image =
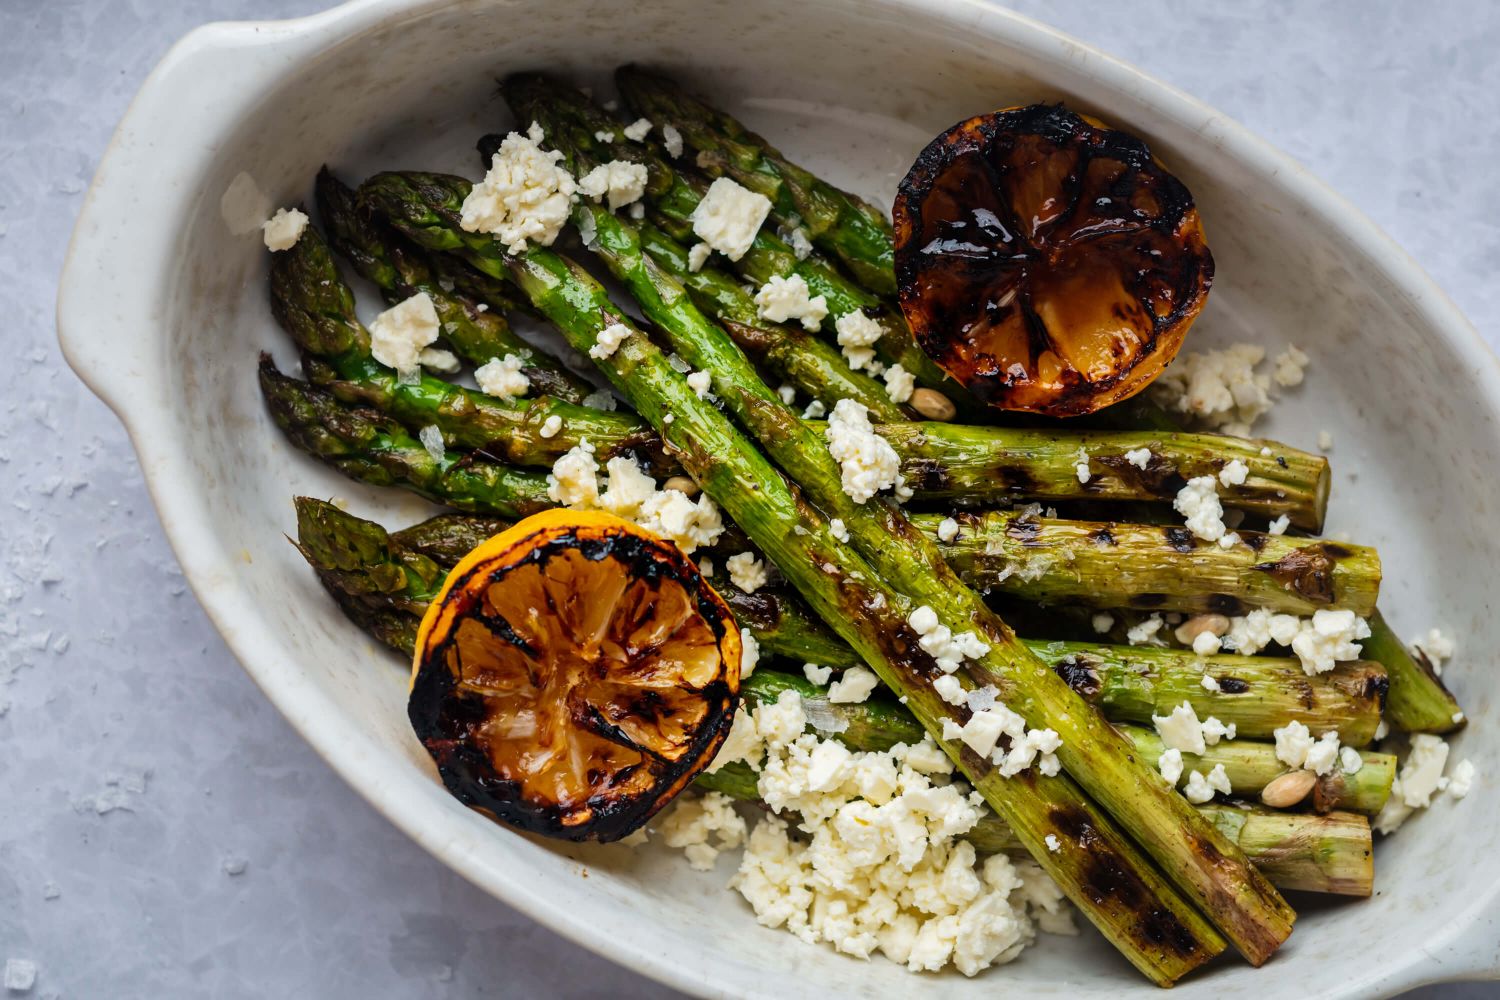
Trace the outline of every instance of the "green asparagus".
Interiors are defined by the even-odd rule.
[[[631,65],[617,69],[616,83],[629,106],[660,128],[669,125],[677,129],[687,147],[697,152],[695,162],[712,176],[726,175],[769,198],[782,226],[803,228],[814,244],[836,256],[864,286],[884,297],[896,296],[892,226],[883,212],[863,199],[829,185],[807,170],[791,164],[774,147],[727,114],[686,93],[671,81]]]
[[[584,269],[550,251],[535,247],[510,256],[489,238],[464,232],[456,220],[470,184],[461,178],[407,173],[378,175],[361,187],[361,203],[392,221],[406,235],[432,250],[461,250],[472,263],[497,277],[509,277],[577,350],[587,353],[605,327],[619,322],[631,331],[599,366],[606,376],[659,431],[703,490],[739,525],[817,612],[904,698],[912,711],[1065,892],[1123,954],[1156,983],[1170,983],[1223,949],[1223,939],[1170,886],[1113,824],[1063,775],[1049,778],[1033,772],[1004,779],[989,761],[942,737],[941,720],[951,713],[930,685],[936,668],[929,656],[902,637],[913,605],[899,589],[830,531],[828,521],[793,489],[715,407],[698,397],[660,349],[636,329]],[[1244,879],[1275,893],[1233,847],[1187,808],[1194,834],[1211,842]],[[1073,845],[1084,834],[1090,851],[1049,851],[1046,835]],[[1094,883],[1103,864],[1114,887],[1102,893]],[[687,359],[697,367],[722,371],[701,357]],[[677,300],[688,307],[686,293],[677,286]],[[1157,780],[1164,796],[1180,799]]]
[[[502,309],[510,300],[493,295],[479,300],[460,290],[451,276],[452,258],[442,254],[433,265],[424,253],[355,211],[354,193],[324,168],[317,174],[316,200],[333,247],[351,263],[357,272],[378,287],[392,305],[419,293],[426,293],[434,303],[446,343],[463,359],[477,366],[513,353],[527,361],[521,370],[530,383],[530,392],[580,404],[596,389],[588,381],[568,370],[561,362],[527,343],[512,331]],[[440,271],[447,264],[451,271]]]
[[[356,318],[352,293],[340,277],[331,252],[316,229],[310,226],[292,249],[274,255],[271,274],[272,308],[279,322],[306,354],[323,361],[337,378],[328,386],[341,401],[369,406],[388,413],[411,428],[437,425],[448,443],[478,449],[515,464],[549,466],[581,437],[590,441],[602,456],[630,452],[648,460],[655,470],[670,468],[652,431],[631,414],[607,412],[542,396],[507,401],[454,385],[424,374],[409,382],[372,357],[369,333]],[[573,443],[559,435],[548,437],[541,432],[554,415],[569,429]]]
[[[1395,634],[1380,613],[1376,612],[1369,622],[1371,634],[1362,644],[1362,654],[1384,666],[1390,679],[1386,702],[1386,712],[1394,728],[1404,732],[1448,733],[1461,728],[1466,721],[1457,701],[1442,682],[1425,655],[1414,655]]]

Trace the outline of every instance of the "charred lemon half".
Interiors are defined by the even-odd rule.
[[[452,795],[488,816],[530,831],[571,840],[611,841],[632,833],[683,789],[712,758],[730,729],[738,695],[741,642],[729,608],[675,545],[614,516],[561,510],[530,517],[479,546],[456,565],[423,618],[417,638],[408,711],[410,721]]]
[[[925,148],[900,185],[894,208],[896,270],[902,309],[920,344],[935,362],[978,397],[999,408],[1062,416],[1082,415],[1130,397],[1157,376],[1176,353],[1207,297],[1215,269],[1191,194],[1151,153],[1143,140],[1058,105],[1035,105],[978,116],[955,125]]]

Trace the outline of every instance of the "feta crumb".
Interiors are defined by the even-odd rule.
[[[796,391],[794,387],[788,384],[782,384],[777,389],[777,395],[785,405],[790,406],[795,402],[796,396]]]
[[[1409,645],[1415,653],[1425,658],[1435,674],[1441,676],[1444,664],[1455,654],[1455,643],[1438,628],[1431,628],[1425,635],[1412,640]]]
[[[1149,448],[1143,447],[1126,451],[1123,456],[1126,462],[1141,470],[1146,470],[1153,454]]]
[[[751,676],[759,663],[760,655],[760,647],[758,641],[748,628],[741,627],[740,631],[742,651],[740,669],[740,675],[742,679]]]
[[[599,130],[594,133],[594,138],[597,142],[606,143],[612,143],[616,141],[616,134],[611,130]]]
[[[1476,775],[1476,769],[1472,761],[1465,759],[1456,764],[1450,777],[1447,791],[1456,799],[1462,799],[1471,791]]]
[[[1306,726],[1299,721],[1293,720],[1285,726],[1273,730],[1277,758],[1290,767],[1307,769],[1321,776],[1329,774],[1341,761],[1341,751],[1337,731],[1326,732],[1321,739],[1314,739]]]
[[[1181,778],[1184,767],[1182,751],[1176,748],[1168,748],[1158,758],[1157,767],[1162,776],[1169,784],[1176,785]]]
[[[1237,724],[1233,723],[1225,724],[1212,715],[1202,721],[1201,728],[1205,744],[1210,746],[1215,745],[1222,739],[1233,740],[1237,735]]]
[[[1285,387],[1292,387],[1300,384],[1304,379],[1304,370],[1309,362],[1309,356],[1292,344],[1288,349],[1277,356],[1273,363],[1273,378],[1278,385]]]
[[[1114,624],[1114,617],[1110,614],[1106,612],[1097,612],[1092,615],[1091,624],[1094,630],[1098,634],[1104,634],[1109,632]]]
[[[1268,524],[1268,530],[1269,534],[1274,535],[1284,535],[1290,525],[1290,520],[1288,515],[1282,514]]]
[[[688,261],[689,270],[695,273],[699,272],[713,252],[713,248],[706,242],[694,243],[689,250]]]
[[[1222,519],[1223,510],[1218,497],[1214,479],[1211,475],[1191,478],[1177,494],[1173,502],[1174,509],[1185,517],[1187,529],[1196,537],[1209,541],[1217,541],[1225,535],[1226,529]]]
[[[462,365],[456,355],[449,351],[441,349],[428,347],[421,350],[418,359],[420,367],[435,371],[441,374],[454,374],[461,370]]]
[[[415,381],[420,373],[420,361],[422,350],[438,338],[440,325],[434,303],[426,292],[419,292],[379,314],[369,325],[371,352],[376,361],[397,371],[402,381]]]
[[[1332,449],[1333,445],[1333,434],[1325,429],[1318,432],[1317,445],[1320,451],[1326,452]]]
[[[800,226],[795,226],[785,235],[785,239],[791,247],[794,255],[799,260],[806,260],[812,253],[814,248],[806,230]]]
[[[589,348],[589,357],[601,360],[611,357],[632,331],[621,323],[612,323],[600,332],[594,345]]]
[[[548,416],[539,429],[539,436],[545,439],[550,439],[556,436],[562,428],[562,420],[560,416],[554,414]]]
[[[832,666],[821,666],[811,663],[805,663],[803,667],[804,676],[809,682],[820,687],[825,687],[829,685],[833,670]]]
[[[684,147],[683,138],[679,130],[671,124],[664,124],[662,130],[663,144],[669,156],[675,159],[682,155]]]
[[[1055,834],[1050,833],[1045,836],[1044,841],[1049,851],[1054,853],[1061,850],[1061,843]]]
[[[775,322],[785,322],[796,318],[806,330],[816,331],[827,314],[827,303],[824,295],[812,297],[806,281],[798,274],[789,277],[773,276],[757,292],[754,299],[759,317]]]
[[[1215,791],[1201,772],[1195,769],[1190,772],[1186,783],[1182,791],[1185,798],[1193,804],[1202,804],[1211,801],[1214,797]],[[1222,773],[1222,765],[1218,765],[1221,773]]]
[[[1202,727],[1191,704],[1185,700],[1165,716],[1152,715],[1152,720],[1158,734],[1166,747],[1199,755],[1205,753],[1206,743]]]
[[[622,130],[625,137],[634,142],[643,142],[653,125],[648,119],[643,117],[633,122]]]
[[[843,491],[857,503],[865,503],[878,492],[896,485],[900,467],[899,458],[889,442],[875,432],[869,420],[867,408],[854,400],[842,399],[836,403],[825,430],[830,453],[840,464]]]
[[[1349,775],[1357,773],[1363,766],[1362,756],[1356,748],[1344,745],[1339,752],[1339,761],[1340,769],[1344,774]]]
[[[37,975],[37,966],[35,962],[27,959],[15,958],[8,958],[5,963],[3,975],[3,984],[7,992],[23,993],[28,992],[33,988]]]
[[[1191,645],[1194,653],[1199,656],[1209,656],[1218,653],[1222,644],[1221,638],[1209,631],[1204,631],[1195,636]],[[1214,691],[1219,691],[1217,681],[1205,673],[1203,683],[1204,687]],[[1213,687],[1209,687],[1212,680]]]
[[[1168,410],[1193,416],[1201,426],[1240,436],[1248,435],[1253,424],[1270,409],[1273,401],[1270,392],[1273,376],[1256,373],[1255,369],[1265,358],[1264,347],[1246,342],[1223,350],[1180,355],[1169,369],[1154,382],[1150,391],[1153,399]],[[1301,366],[1306,363],[1306,356],[1293,348],[1277,359],[1275,378],[1280,385],[1290,386],[1301,382]],[[1293,363],[1300,356],[1300,364]]]
[[[1305,673],[1310,676],[1332,670],[1337,662],[1357,659],[1362,649],[1358,641],[1371,635],[1367,621],[1356,616],[1353,611],[1320,609],[1314,613],[1310,622],[1304,622],[1289,645],[1301,661]]]
[[[839,518],[832,518],[829,523],[830,534],[837,540],[843,543],[849,543],[850,536],[844,521]]]
[[[771,209],[771,203],[764,195],[752,192],[726,177],[715,179],[691,215],[694,234],[709,247],[722,253],[732,261],[738,261],[750,247]]]
[[[661,823],[660,829],[664,842],[670,847],[682,849],[691,868],[702,871],[710,870],[721,852],[738,846],[744,842],[747,828],[743,819],[734,811],[733,801],[721,793],[712,791],[696,797],[682,796]]]
[[[835,321],[836,339],[851,367],[856,370],[867,368],[874,363],[874,345],[878,342],[883,332],[879,323],[862,310],[856,310],[837,317]]]
[[[637,202],[644,194],[648,179],[647,168],[641,164],[617,160],[594,167],[577,182],[578,191],[596,202],[606,201],[610,211],[615,211],[624,206]]]
[[[270,250],[276,252],[290,250],[297,244],[309,223],[309,217],[298,208],[279,208],[274,215],[262,224],[264,245]]]
[[[474,377],[481,391],[488,395],[507,401],[526,395],[530,387],[529,379],[522,371],[526,361],[516,354],[507,354],[501,359],[492,358],[489,362],[475,370]]]
[[[1218,475],[1219,481],[1225,488],[1243,485],[1248,477],[1248,467],[1240,458],[1235,458],[1226,464],[1220,471]]]
[[[861,703],[867,700],[878,684],[878,678],[875,673],[866,667],[854,666],[845,670],[839,679],[830,684],[828,691],[828,700],[832,703]]]
[[[937,536],[939,540],[945,543],[951,542],[957,537],[959,530],[959,526],[955,519],[947,517],[940,522],[937,529]]]
[[[710,391],[712,382],[710,372],[703,370],[692,372],[686,377],[686,381],[697,397],[701,399],[706,397]]]
[[[1200,682],[1202,687],[1206,690],[1213,693],[1221,693],[1221,686],[1218,679],[1207,673],[1203,673]],[[1211,633],[1201,633],[1199,639],[1204,635],[1211,635]],[[1195,647],[1197,641],[1195,638]]]
[[[540,148],[544,132],[534,121],[525,135],[515,132],[509,133],[494,156],[484,179],[473,186],[461,209],[460,224],[465,231],[490,233],[512,254],[523,252],[532,243],[550,247],[566,224],[576,193],[576,184],[572,175],[560,164],[564,154],[557,150],[545,151]]]
[[[1088,455],[1085,448],[1080,446],[1075,456],[1074,468],[1077,479],[1080,484],[1087,484],[1091,478]]]
[[[769,574],[766,566],[753,552],[747,551],[729,557],[726,561],[726,568],[732,584],[746,593],[752,593],[769,582]]]
[[[1450,779],[1442,775],[1449,755],[1449,745],[1439,737],[1431,734],[1416,734],[1411,737],[1409,753],[1392,785],[1390,796],[1372,825],[1383,834],[1394,833],[1417,809],[1429,807],[1433,795],[1450,785]],[[1465,777],[1472,781],[1472,771],[1466,770]]]
[[[1155,613],[1127,629],[1126,639],[1128,644],[1133,646],[1148,645],[1165,645],[1164,641],[1158,635],[1164,624],[1162,617]]]
[[[435,463],[442,463],[446,456],[444,437],[440,428],[435,425],[426,425],[418,433],[419,440]]]
[[[884,380],[888,397],[895,403],[905,403],[909,401],[915,390],[915,377],[899,363],[894,363],[884,374]]]
[[[934,682],[934,689],[944,701],[955,706],[966,704],[966,692],[957,676],[950,674],[945,674],[938,677]]]

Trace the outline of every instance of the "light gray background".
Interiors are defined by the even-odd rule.
[[[0,0],[0,955],[38,962],[37,997],[663,996],[666,992],[556,937],[467,885],[392,829],[306,748],[242,673],[190,595],[164,540],[122,428],[64,367],[54,340],[53,299],[69,230],[97,160],[137,84],[176,37],[209,19],[290,17],[325,6],[315,0]],[[1500,335],[1500,220],[1495,192],[1500,145],[1500,9],[1487,2],[1122,2],[1024,3],[1010,5],[1102,47],[1218,106],[1300,159],[1370,214],[1432,272],[1493,344]],[[1490,983],[1425,991],[1448,1000],[1500,995]]]

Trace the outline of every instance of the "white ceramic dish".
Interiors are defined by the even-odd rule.
[[[1387,581],[1382,604],[1406,632],[1438,622],[1463,638],[1453,677],[1473,720],[1454,752],[1474,758],[1489,781],[1459,804],[1445,798],[1378,851],[1378,896],[1364,903],[1308,905],[1285,951],[1263,971],[1228,960],[1178,986],[1178,997],[1371,996],[1438,979],[1500,976],[1499,731],[1486,651],[1500,647],[1488,589],[1498,555],[1488,471],[1500,466],[1500,370],[1473,330],[1416,265],[1347,203],[1224,116],[1090,48],[1001,9],[962,0],[641,0],[628,4],[603,0],[363,0],[302,21],[209,25],[179,42],[141,89],[101,165],[75,233],[59,295],[59,333],[70,363],[127,424],[167,532],[197,595],[258,685],[334,768],[407,833],[475,883],[584,945],[693,994],[779,998],[921,991],[934,995],[1113,996],[1152,989],[1097,940],[1050,939],[1016,963],[971,982],[956,976],[914,978],[883,960],[862,963],[759,927],[719,873],[701,876],[664,852],[580,848],[533,840],[494,827],[444,794],[404,721],[402,671],[352,632],[285,541],[292,492],[345,496],[394,525],[418,519],[424,506],[359,489],[289,450],[264,416],[254,382],[257,349],[294,361],[265,304],[266,254],[253,227],[270,207],[308,198],[313,171],[326,160],[354,179],[382,166],[475,171],[472,138],[509,121],[490,81],[499,73],[541,66],[599,84],[616,63],[633,59],[669,68],[727,103],[794,155],[848,185],[883,198],[926,139],[959,118],[1005,104],[1060,98],[1148,136],[1196,192],[1219,266],[1215,290],[1193,342],[1258,335],[1274,346],[1294,340],[1313,356],[1309,382],[1279,410],[1268,432],[1307,447],[1324,427],[1338,440],[1332,527],[1382,547]]]

